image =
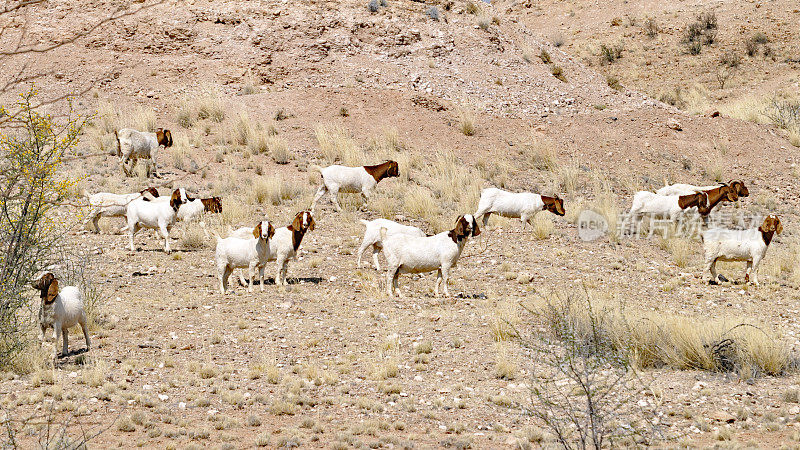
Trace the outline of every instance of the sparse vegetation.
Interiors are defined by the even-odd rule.
[[[606,82],[609,87],[615,90],[621,90],[624,88],[623,87],[620,82],[619,79],[612,75],[608,75],[607,77],[606,75]]]
[[[563,82],[567,82],[567,79],[561,66],[555,65],[554,64],[551,68],[551,74],[556,78]]]
[[[611,45],[601,44],[600,48],[601,60],[603,62],[610,64],[621,58],[624,50],[624,45],[621,43]]]
[[[475,116],[471,111],[465,109],[460,112],[459,128],[462,134],[466,136],[471,136],[475,135],[476,131]]]
[[[697,55],[701,53],[703,45],[710,45],[715,42],[718,24],[715,13],[711,12],[705,12],[698,15],[695,21],[686,26],[682,40],[687,52],[692,55]]]
[[[552,60],[550,54],[545,49],[541,49],[539,56],[540,60],[544,63],[546,64],[550,64]]]
[[[642,27],[645,34],[650,38],[655,38],[658,34],[660,32],[660,28],[658,24],[654,18],[650,17],[645,20],[645,21]]]

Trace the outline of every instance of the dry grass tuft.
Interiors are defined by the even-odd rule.
[[[789,349],[778,334],[767,328],[749,321],[728,319],[716,320],[705,320],[657,312],[629,311],[620,306],[592,300],[587,293],[572,295],[558,295],[550,297],[540,315],[553,333],[559,336],[566,326],[576,335],[597,349],[612,349],[625,352],[636,366],[643,368],[666,366],[681,370],[698,369],[721,372],[737,371],[744,379],[762,374],[777,375],[788,369],[790,361]]]
[[[180,244],[182,248],[194,250],[204,248],[208,243],[206,235],[202,228],[198,224],[191,223],[186,226],[180,238]]]
[[[498,379],[510,380],[514,380],[517,376],[519,370],[516,362],[509,352],[508,346],[503,343],[498,343],[496,346],[495,375]]]
[[[317,125],[314,130],[315,135],[322,155],[326,162],[331,164],[338,163],[350,166],[358,166],[364,164],[364,158],[363,151],[347,130],[341,127]]]
[[[666,247],[668,252],[672,255],[673,261],[678,267],[683,268],[687,267],[692,253],[692,248],[696,247],[688,240],[684,238],[671,238],[666,241]]]
[[[533,221],[533,233],[534,237],[538,240],[543,240],[548,239],[553,232],[554,228],[553,222],[549,213],[539,213],[534,216]]]
[[[265,204],[278,205],[286,201],[301,197],[306,193],[306,184],[293,183],[283,180],[281,175],[270,177],[259,177],[254,180],[249,191],[249,201],[253,204]]]
[[[557,158],[552,143],[543,138],[533,136],[530,142],[526,143],[523,147],[526,159],[533,169],[555,171],[558,166]]]
[[[471,111],[465,109],[460,111],[459,116],[459,128],[462,134],[466,136],[474,136],[477,130],[476,125],[476,121],[475,114]]]
[[[98,119],[97,125],[99,129],[108,134],[112,134],[117,130],[124,128],[132,128],[141,131],[147,131],[152,132],[156,130],[157,126],[157,120],[155,112],[150,108],[139,106],[120,108],[111,102],[101,101],[98,105],[97,113]]]
[[[285,140],[276,136],[271,136],[267,138],[266,143],[270,155],[277,164],[287,164],[290,160],[292,156]]]

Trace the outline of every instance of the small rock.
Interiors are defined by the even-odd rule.
[[[717,421],[725,423],[731,423],[735,422],[736,418],[728,412],[724,411],[718,411],[713,413],[710,418]]]
[[[674,118],[671,118],[667,120],[666,126],[671,129],[678,131],[682,131],[682,126],[678,120]]]
[[[520,284],[526,284],[530,283],[533,279],[533,277],[530,273],[526,272],[520,272],[517,277],[517,282]]]

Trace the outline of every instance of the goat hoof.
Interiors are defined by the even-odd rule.
[[[712,279],[708,281],[708,284],[711,285],[718,285],[719,283],[715,280]]]
[[[729,280],[725,277],[719,273],[718,278],[721,282],[728,282]]]

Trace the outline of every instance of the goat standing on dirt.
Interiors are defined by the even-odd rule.
[[[170,130],[159,128],[155,133],[145,132],[141,132],[133,129],[125,128],[115,132],[118,146],[116,155],[120,157],[120,162],[123,172],[127,176],[131,176],[133,170],[137,163],[138,159],[151,159],[154,167],[153,176],[159,177],[157,165],[157,156],[160,147],[168,148],[174,144]],[[127,161],[132,160],[131,168],[127,168]]]
[[[381,239],[388,266],[387,273],[387,294],[394,297],[395,291],[402,296],[398,288],[398,278],[401,273],[420,273],[437,271],[437,277],[435,285],[435,295],[439,298],[439,288],[443,281],[444,295],[449,297],[448,282],[450,270],[455,267],[469,236],[478,236],[481,232],[476,221],[472,215],[465,215],[459,217],[453,230],[443,232],[433,236],[423,237],[396,234],[389,236],[385,227],[381,229]]]
[[[249,237],[229,237],[224,239],[215,233],[216,242],[215,259],[220,285],[220,291],[224,296],[228,289],[228,279],[234,268],[248,268],[249,274],[248,292],[252,292],[252,284],[255,277],[255,269],[258,269],[261,278],[260,291],[264,291],[264,267],[268,260],[269,254],[270,239],[274,237],[275,231],[271,223],[265,220],[258,223],[252,230]]]
[[[474,215],[475,219],[481,219],[484,227],[488,224],[489,217],[493,212],[505,217],[521,219],[524,231],[526,225],[534,216],[537,212],[546,210],[560,216],[565,216],[563,200],[558,197],[549,197],[527,192],[519,193],[514,193],[495,188],[487,188],[482,190],[478,208]]]
[[[716,273],[716,261],[746,261],[745,283],[749,282],[752,273],[752,284],[758,286],[757,274],[758,266],[763,259],[775,233],[779,234],[783,232],[783,227],[778,217],[774,215],[768,215],[760,227],[746,230],[711,229],[704,232],[702,236],[706,265],[711,274],[710,284],[717,284],[717,278],[723,281],[728,281]]]
[[[84,335],[87,352],[90,347],[90,341],[87,324],[87,319],[84,308],[83,294],[76,286],[66,286],[59,290],[59,282],[52,273],[47,272],[32,283],[33,288],[40,291],[42,302],[39,314],[39,321],[43,337],[46,341],[46,332],[51,326],[54,330],[54,335],[56,351],[56,357],[58,357],[58,342],[61,338],[63,344],[61,353],[63,357],[68,354],[68,329],[76,325],[80,325]]]
[[[313,212],[318,201],[325,193],[329,192],[337,212],[342,210],[338,200],[338,192],[353,193],[360,193],[366,203],[378,182],[385,178],[399,176],[399,167],[397,162],[391,160],[377,165],[358,167],[350,167],[338,165],[333,165],[325,168],[315,165],[310,166],[311,169],[321,172],[323,185],[316,191],[311,210]]]

